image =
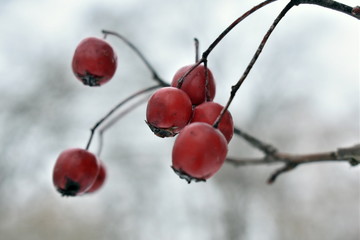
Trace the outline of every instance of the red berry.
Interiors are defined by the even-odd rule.
[[[94,183],[92,185],[86,192],[87,193],[92,193],[96,191],[102,187],[106,179],[106,170],[105,166],[103,162],[100,162],[100,167],[99,172]]]
[[[87,191],[94,182],[98,174],[99,170],[99,163],[97,157],[93,154],[86,150],[78,148],[74,148],[63,151],[58,157],[54,167],[53,176],[53,182],[57,190],[64,196],[74,196],[79,195]]]
[[[172,152],[172,167],[176,173],[190,183],[191,180],[200,181],[204,181],[214,175],[221,167],[226,159],[227,151],[227,141],[221,132],[217,129],[206,123],[200,122],[196,122],[188,125],[181,131],[175,141]]]
[[[186,77],[184,79],[181,89],[186,92],[189,96],[191,100],[193,105],[197,105],[202,103],[207,100],[212,101],[215,96],[216,89],[214,77],[209,69],[207,69],[208,75],[208,83],[209,99],[206,99],[206,87],[205,89],[206,83],[205,68],[203,65],[199,65]],[[180,78],[189,70],[193,67],[193,65],[189,65],[181,68],[176,72],[173,78],[171,85],[174,87],[176,87]]]
[[[221,105],[217,103],[213,102],[205,102],[195,107],[193,111],[193,116],[191,120],[191,122],[205,122],[211,124],[209,125],[213,125],[220,113],[224,107]],[[219,131],[220,130],[227,140],[229,143],[232,138],[234,131],[233,119],[229,111],[227,110],[221,120],[218,126]]]
[[[166,137],[175,136],[183,127],[187,125],[191,117],[192,113],[192,105],[190,100],[188,96],[185,92],[180,89],[173,87],[165,87],[156,91],[150,98],[147,105],[146,116],[146,121],[150,128],[157,136],[162,137]]]
[[[80,80],[86,85],[91,86],[99,86],[107,82],[112,78],[115,73],[117,65],[117,58],[116,54],[110,44],[103,40],[97,38],[91,37],[85,39],[80,42],[75,51],[72,61],[72,69],[76,77]]]

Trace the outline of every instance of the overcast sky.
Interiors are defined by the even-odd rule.
[[[101,29],[115,30],[126,36],[140,48],[164,79],[169,81],[177,69],[194,61],[193,37],[198,37],[202,51],[236,18],[254,5],[256,1],[216,0],[212,1],[116,0],[61,0],[0,0],[0,122],[2,126],[0,133],[1,152],[0,169],[0,235],[14,240],[25,234],[28,239],[172,239],[199,239],[287,239],[294,236],[304,239],[315,236],[325,236],[329,239],[346,236],[350,239],[358,238],[359,215],[354,211],[359,202],[359,169],[337,164],[304,166],[281,177],[275,186],[269,187],[264,183],[274,167],[234,168],[227,166],[205,184],[188,184],[176,177],[169,167],[172,141],[156,138],[144,124],[144,106],[135,110],[105,134],[105,144],[102,157],[108,165],[109,177],[103,190],[92,196],[75,199],[63,199],[52,189],[51,174],[53,164],[58,154],[65,148],[85,146],[89,133],[89,128],[119,101],[139,89],[153,84],[148,70],[126,46],[114,38],[108,39],[118,53],[119,64],[115,78],[101,88],[87,88],[75,79],[70,68],[71,57],[78,42],[89,36],[101,36]],[[230,107],[236,125],[289,152],[302,153],[333,150],[355,144],[360,138],[359,21],[345,15],[315,6],[300,6],[293,8],[274,32],[258,61]],[[232,85],[238,80],[268,27],[287,1],[279,0],[250,17],[233,30],[218,46],[209,57],[209,66],[213,71],[218,86],[215,100],[222,104],[226,102]],[[247,145],[235,137],[228,147],[232,156],[254,155]],[[353,6],[360,2],[348,0],[343,2]],[[96,137],[92,149],[96,151]]]

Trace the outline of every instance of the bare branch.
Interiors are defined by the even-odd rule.
[[[218,117],[213,125],[216,129],[225,113],[228,109],[234,98],[237,92],[247,77],[256,62],[262,51],[270,36],[273,32],[276,27],[286,14],[294,5],[294,4],[291,0],[283,9],[276,18],[264,36],[257,49],[255,53],[249,63],[244,72],[236,84],[232,86],[229,99],[228,100],[225,106],[222,110]]]
[[[266,155],[271,155],[275,153],[277,151],[275,147],[260,140],[251,135],[236,127],[234,129],[234,134],[235,134],[241,137],[251,145],[256,148],[263,152]]]
[[[262,158],[252,159],[248,158],[236,159],[228,157],[227,162],[236,166],[255,165],[278,163],[283,163],[282,167],[277,169],[268,179],[268,183],[273,183],[279,175],[292,170],[301,164],[316,162],[320,162],[337,161],[348,162],[353,166],[360,164],[360,144],[349,148],[339,149],[333,152],[332,152],[298,155],[283,153],[277,151],[276,148],[269,144],[267,144],[256,138],[244,132],[237,128],[235,128],[234,133],[241,137],[253,146],[261,151],[266,155]],[[293,6],[301,4],[313,4],[336,10],[354,17],[360,19],[360,6],[350,7],[344,4],[329,0],[291,0],[281,12],[265,35],[256,52],[245,71],[237,83],[232,87],[229,99],[226,105],[215,122],[213,127],[216,127],[225,112],[231,103],[236,93],[252,68],[262,50],[270,35],[276,26],[283,17]]]
[[[253,13],[265,6],[277,0],[266,0],[255,6],[246,12],[238,18],[225,29],[210,45],[207,49],[207,50],[202,53],[202,55],[201,59],[196,62],[178,81],[177,87],[181,89],[184,80],[194,69],[202,63],[206,62],[209,55],[212,51],[230,31],[242,21]]]
[[[280,174],[287,172],[294,169],[297,165],[298,164],[288,163],[286,164],[282,167],[278,169],[273,173],[271,175],[267,181],[268,184],[272,184],[277,178]]]
[[[358,19],[360,19],[360,13],[358,9],[359,9],[359,6],[351,7],[342,3],[337,2],[332,0],[293,0],[293,1],[295,5],[306,4],[312,4],[317,5],[343,13],[349,15]]]
[[[90,130],[90,136],[87,144],[85,149],[89,149],[90,145],[92,141],[93,136],[97,128],[105,121],[118,109],[126,103],[140,95],[144,94],[161,87],[163,85],[158,84],[141,90],[129,96],[120,102],[116,105],[104,116],[97,122],[95,124]]]
[[[273,164],[278,163],[283,163],[283,166],[278,169],[273,173],[271,175],[268,180],[268,183],[273,183],[280,174],[287,172],[294,169],[299,165],[303,164],[319,162],[348,162],[351,166],[355,166],[360,164],[360,144],[355,145],[355,146],[347,148],[341,148],[335,151],[330,152],[307,154],[303,154],[299,155],[277,152],[270,155],[266,155],[262,158],[244,158],[238,159],[232,158],[228,158],[227,162],[236,166],[263,165]]]
[[[123,41],[124,43],[134,51],[143,62],[152,74],[152,78],[162,86],[168,86],[169,84],[164,81],[159,75],[155,69],[150,63],[149,61],[139,49],[131,42],[128,39],[116,32],[107,30],[102,30],[102,32],[105,36],[106,37],[108,35],[112,35]]]
[[[100,128],[98,132],[99,138],[99,148],[98,146],[97,156],[100,156],[101,154],[104,143],[103,136],[106,130],[107,130],[113,126],[115,124],[122,118],[135,109],[148,100],[149,96],[146,96],[140,99],[136,102],[125,109],[123,110],[106,123],[103,127]]]
[[[360,164],[360,144],[358,144],[353,147],[347,148],[342,148],[338,149],[337,154],[338,158],[343,159],[347,159],[352,166],[356,166],[356,165]]]

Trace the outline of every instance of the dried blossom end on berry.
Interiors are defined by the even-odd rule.
[[[183,179],[188,182],[189,185],[192,181],[197,182],[206,182],[206,179],[202,178],[199,178],[193,177],[188,174],[181,169],[177,169],[172,166],[173,167],[171,167],[176,174],[182,179]]]
[[[169,137],[173,137],[177,135],[178,133],[178,129],[177,127],[165,128],[159,128],[151,124],[147,121],[145,120],[146,123],[149,127],[152,132],[157,136],[162,138]]]
[[[53,171],[53,182],[56,189],[61,195],[66,196],[77,196],[82,194],[90,188],[95,181],[99,173],[99,162],[97,158],[94,154],[90,152],[85,149],[77,148],[71,148],[67,149],[60,153],[55,163]]]
[[[76,196],[81,188],[79,183],[70,179],[71,178],[66,177],[66,181],[65,188],[57,188],[57,191],[63,196]]]
[[[214,175],[221,167],[226,159],[227,151],[227,143],[226,139],[222,133],[211,125],[204,122],[193,122],[183,128],[175,140],[172,152],[172,167],[179,172],[181,176],[186,175],[190,176],[191,178],[204,179],[208,179]]]
[[[81,41],[76,48],[72,60],[72,70],[76,77],[86,85],[91,86],[99,86],[104,84],[108,82],[114,75],[116,71],[117,65],[117,56],[111,45],[107,42],[105,40],[92,37],[90,37]]]
[[[98,86],[102,85],[100,83],[103,78],[104,77],[94,75],[88,72],[84,75],[76,74],[78,75],[76,75],[78,79],[80,79],[84,85],[90,86],[91,87]]]

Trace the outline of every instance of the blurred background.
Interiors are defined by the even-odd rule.
[[[266,185],[266,179],[280,165],[242,167],[236,168],[227,164],[212,178],[205,183],[188,184],[176,176],[170,168],[173,139],[161,139],[154,136],[145,124],[145,104],[131,111],[104,134],[104,146],[101,158],[107,166],[108,178],[103,188],[92,195],[73,198],[61,197],[52,186],[52,168],[59,153],[65,149],[75,147],[85,147],[92,126],[117,103],[136,91],[154,84],[148,70],[134,53],[120,41],[110,36],[108,40],[118,53],[118,69],[114,79],[100,88],[85,87],[73,76],[70,66],[72,55],[78,43],[84,38],[91,36],[102,37],[101,29],[117,31],[133,42],[151,62],[161,77],[169,82],[177,69],[194,62],[193,38],[198,37],[201,52],[235,19],[258,2],[227,0],[199,1],[93,0],[0,0],[0,125],[0,240],[74,239],[181,240],[258,239],[343,239],[354,240],[360,238],[360,168],[344,163],[324,163],[304,165],[282,176],[272,185]],[[236,126],[285,152],[294,153],[308,153],[330,151],[358,143],[360,139],[359,21],[343,14],[319,7],[302,5],[291,10],[274,32],[255,66],[236,96],[230,108]],[[253,14],[233,30],[215,49],[209,57],[209,65],[217,81],[217,93],[215,101],[225,105],[232,86],[240,77],[273,20],[288,1],[280,0]],[[229,146],[229,157],[261,157],[260,153],[235,135]],[[97,151],[97,134],[90,150]],[[355,6],[359,1],[343,0],[347,4]]]

